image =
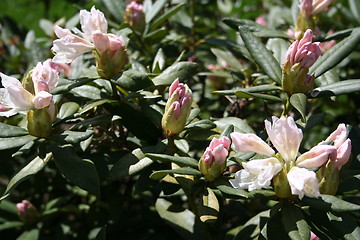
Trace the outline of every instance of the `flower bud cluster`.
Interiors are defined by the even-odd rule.
[[[312,30],[308,29],[305,33],[303,38],[292,43],[286,53],[285,60],[282,71],[282,86],[285,91],[289,94],[300,93],[306,93],[313,88],[314,81],[314,77],[308,74],[310,68],[319,57],[321,53],[320,44],[319,42],[312,42],[313,36]]]
[[[190,113],[192,101],[192,92],[187,85],[179,82],[179,79],[176,79],[171,85],[169,89],[169,98],[166,104],[165,111],[162,120],[162,127],[166,135],[170,136],[179,134],[184,128],[188,117]]]
[[[351,140],[347,138],[348,133],[344,124],[340,124],[336,131],[333,132],[326,140],[299,156],[298,152],[303,136],[302,131],[296,125],[292,117],[282,117],[279,119],[273,116],[272,123],[265,119],[265,127],[270,140],[272,144],[278,152],[277,153],[268,145],[262,139],[251,133],[232,133],[231,136],[235,150],[246,153],[253,152],[266,157],[264,158],[254,159],[243,164],[243,168],[235,174],[235,179],[229,180],[233,187],[252,190],[270,186],[272,179],[276,195],[281,198],[292,198],[295,194],[301,199],[305,195],[311,197],[318,197],[320,193],[331,194],[335,194],[338,183],[338,172],[343,165],[348,161],[351,153]],[[333,145],[327,144],[333,142]]]

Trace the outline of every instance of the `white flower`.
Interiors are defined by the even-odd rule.
[[[282,117],[279,119],[273,116],[272,119],[272,125],[269,121],[265,120],[265,126],[270,140],[274,146],[278,151],[286,163],[287,162],[295,161],[298,153],[299,147],[303,137],[302,131],[296,125],[293,118],[291,116],[286,118],[287,117]]]
[[[335,160],[337,156],[337,151],[335,147],[330,145],[317,145],[297,158],[296,162],[296,166],[306,168],[316,168],[321,166],[325,163],[330,159]]]
[[[254,152],[262,155],[271,156],[275,154],[275,151],[266,143],[260,138],[256,135],[252,133],[245,133],[247,134],[236,132],[230,133],[235,150],[242,152],[248,153],[249,152]]]
[[[248,189],[249,192],[255,189],[260,189],[269,186],[273,177],[282,170],[282,165],[277,158],[271,157],[272,158],[260,159],[256,159],[242,164],[244,168],[235,174],[235,179],[230,180],[230,182],[234,188]]]
[[[320,195],[318,184],[318,180],[317,180],[315,172],[307,170],[308,169],[296,167],[292,167],[288,173],[287,176],[289,184],[291,189],[291,193],[294,195],[298,195],[299,199],[302,199],[304,195],[308,196],[309,197],[319,197]]]

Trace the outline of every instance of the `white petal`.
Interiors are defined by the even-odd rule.
[[[254,152],[262,155],[271,156],[275,154],[274,150],[266,143],[260,138],[254,134],[252,133],[248,133],[246,134],[242,133],[234,132],[230,134],[235,148],[235,150],[242,152],[248,153],[249,152]]]
[[[318,183],[315,172],[308,170],[304,168],[294,167],[292,168],[291,168],[287,175],[288,181],[291,188],[291,191],[293,195],[298,195],[299,199],[302,199],[304,195],[308,196],[309,197],[316,197],[320,196],[319,188],[318,187]]]

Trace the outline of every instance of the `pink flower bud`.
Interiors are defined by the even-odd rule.
[[[16,205],[18,212],[18,213],[20,220],[26,224],[31,224],[36,222],[39,216],[39,214],[37,210],[29,201],[25,200],[24,199],[21,203],[17,203]]]
[[[312,231],[310,234],[310,240],[322,240],[320,238],[316,236]]]
[[[330,136],[324,141],[326,142],[333,141],[336,148],[339,148],[346,140],[348,136],[348,132],[346,127],[345,124],[339,124],[336,130],[330,134]]]
[[[255,22],[260,25],[265,26],[269,25],[268,24],[266,20],[263,16],[260,16],[256,18]]]
[[[131,3],[127,5],[125,12],[125,16],[124,16],[126,23],[127,21],[132,28],[140,33],[141,33],[144,31],[145,27],[145,15],[143,11],[143,6],[135,1],[132,1]]]
[[[334,146],[326,145],[318,145],[316,146],[309,150],[311,151],[306,152],[297,158],[296,162],[296,166],[306,168],[316,168],[321,166],[326,163],[329,159],[331,160],[335,160],[337,155],[337,152],[335,147]]]
[[[338,167],[339,170],[343,165],[345,165],[346,164],[350,157],[352,148],[351,141],[352,140],[348,139],[337,149],[337,157],[335,161],[333,161],[334,166]]]
[[[252,133],[243,134],[245,133],[232,132],[230,135],[236,151],[244,152],[247,153],[252,152],[257,153],[262,155],[271,156],[275,154],[275,151],[266,143],[260,138],[254,134]]]
[[[313,1],[311,0],[300,0],[300,10],[305,16],[310,17],[312,16],[313,7],[312,5]]]

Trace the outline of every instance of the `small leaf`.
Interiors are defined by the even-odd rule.
[[[58,118],[63,119],[72,115],[77,112],[77,111],[80,107],[79,104],[78,104],[74,102],[66,102],[61,105],[59,112],[57,116]]]
[[[69,143],[76,144],[82,141],[87,139],[92,136],[93,132],[92,130],[88,130],[85,132],[78,132],[69,130],[62,132],[61,136],[63,136],[65,141]]]
[[[189,78],[195,74],[197,69],[198,64],[191,62],[179,62],[167,68],[159,75],[153,79],[152,79],[154,83],[156,86],[161,85],[169,85],[177,78],[179,78],[181,82]]]
[[[279,64],[270,51],[265,47],[263,43],[256,38],[248,29],[243,27],[239,27],[239,31],[242,38],[244,42],[246,47],[250,53],[256,64],[258,64],[267,75],[275,82],[280,83],[282,76],[282,72],[281,68]]]
[[[326,36],[323,40],[324,41],[338,40],[341,39],[348,37],[352,33],[353,29],[344,29],[346,30],[342,30]]]
[[[303,214],[301,209],[295,205],[289,204],[284,204],[281,209],[282,223],[286,232],[287,232],[290,239],[295,240],[309,240],[310,238],[310,229],[305,220],[305,218]]]
[[[44,159],[42,159],[39,157],[34,158],[32,161],[23,168],[13,177],[12,178],[8,184],[6,189],[3,195],[0,199],[1,200],[2,200],[8,196],[14,190],[17,185],[32,175],[33,175],[42,170],[46,165],[53,155],[50,153],[48,153]]]
[[[98,175],[95,167],[92,161],[80,158],[75,152],[71,144],[60,146],[53,144],[51,145],[55,163],[58,168],[67,179],[79,187],[93,194],[99,194],[100,190],[100,185]]]
[[[306,110],[307,98],[305,94],[301,93],[298,93],[291,95],[290,100],[291,105],[301,114],[303,120],[305,121],[306,119]]]
[[[103,100],[100,100],[92,102],[88,102],[81,110],[79,114],[81,115],[87,112],[92,109],[102,105],[110,101],[111,100],[105,99],[101,99]]]
[[[177,140],[178,139],[174,140],[174,143],[178,149],[185,153],[188,153],[190,149],[190,147],[188,143],[185,139],[181,139]]]
[[[154,85],[146,73],[130,69],[124,72],[123,73],[120,78],[116,80],[116,84],[126,90],[131,91],[136,91],[144,89],[150,87]]]
[[[161,154],[157,154],[147,153],[146,156],[154,160],[158,160],[164,162],[171,162],[184,166],[188,166],[196,168],[198,167],[198,161],[195,160],[195,159],[188,157],[170,156],[171,155]]]
[[[24,136],[8,137],[4,138],[0,138],[0,150],[2,150],[14,148],[22,146],[26,144],[31,141],[36,140],[34,139],[38,138],[30,135],[26,135]]]
[[[355,79],[351,80],[345,80],[316,88],[309,93],[310,96],[316,98],[316,97],[329,96],[333,96],[350,93],[360,91],[360,79]]]
[[[360,209],[360,205],[357,205],[343,200],[334,196],[330,195],[326,195],[322,194],[320,198],[304,198],[302,201],[310,206],[323,211],[327,211],[340,212],[338,213],[345,212],[350,212],[359,211]]]
[[[159,71],[163,70],[163,69],[165,65],[165,56],[163,51],[162,48],[158,48],[160,49],[158,50],[153,61],[152,70],[152,72],[155,72],[157,66]]]
[[[360,41],[360,28],[357,28],[352,31],[351,35],[340,42],[330,49],[314,63],[310,70],[309,74],[311,75],[315,75],[315,78],[319,77],[327,71],[333,68],[334,67],[349,55],[358,45]]]
[[[215,48],[211,48],[212,53],[221,61],[217,61],[219,62],[222,61],[226,62],[229,66],[236,70],[241,71],[243,71],[244,67],[242,65],[236,57],[234,57],[234,55],[226,51],[220,50]]]
[[[154,180],[159,180],[163,179],[166,175],[170,174],[189,175],[198,176],[202,176],[202,173],[199,171],[195,169],[188,167],[182,167],[184,168],[179,168],[168,170],[162,170],[156,171],[150,175],[150,178]]]
[[[28,133],[26,130],[20,127],[15,126],[3,123],[0,122],[0,136],[1,138],[12,137],[27,135]]]

